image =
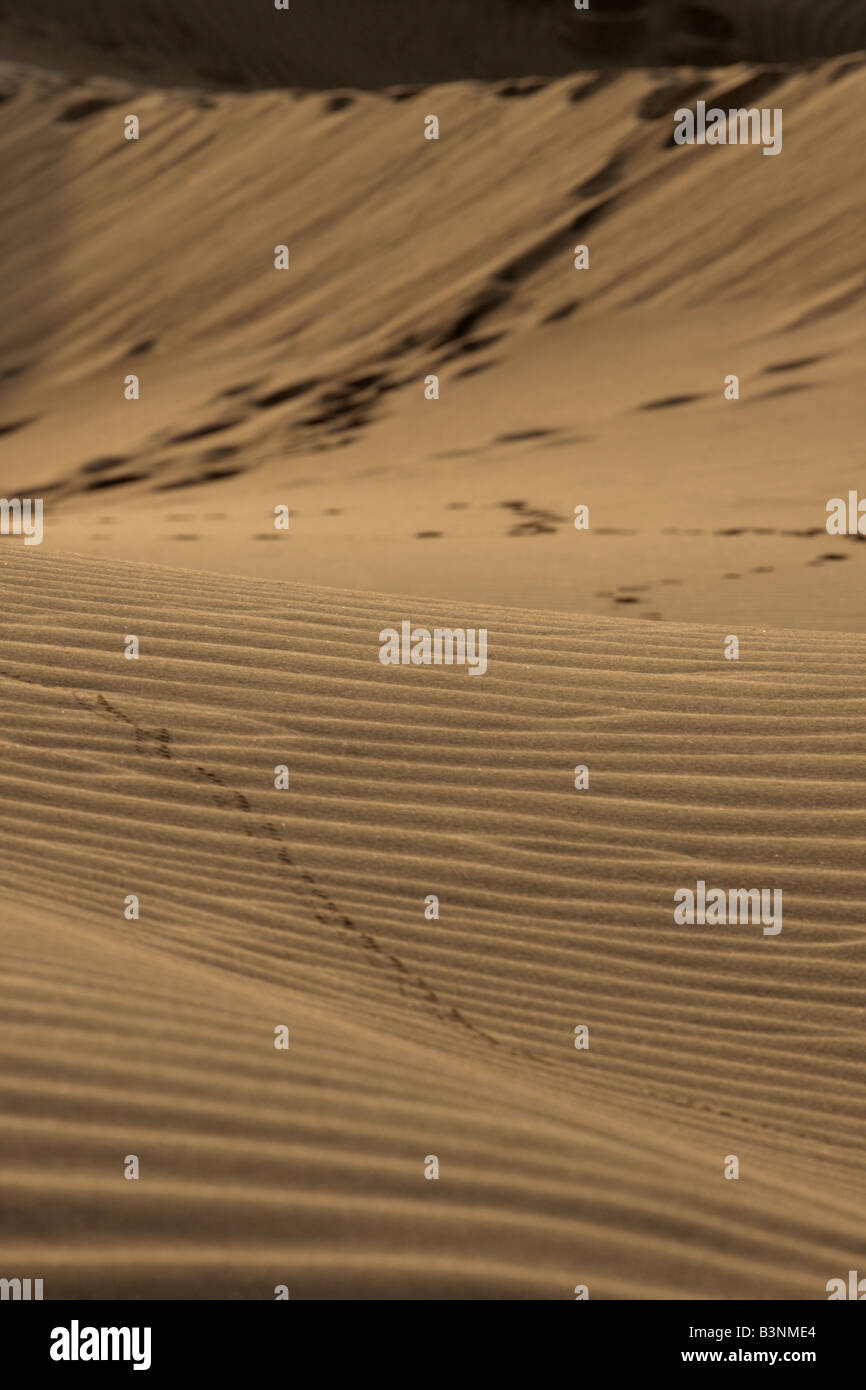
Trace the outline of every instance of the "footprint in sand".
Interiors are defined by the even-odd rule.
[[[172,437],[168,442],[173,445],[193,441],[230,430],[243,422],[243,417],[236,417],[232,419],[213,422]]]
[[[132,473],[115,477],[94,479],[86,484],[85,491],[94,491],[141,481],[147,481],[148,475],[144,473]]]
[[[696,394],[680,394],[651,401],[640,405],[636,408],[641,411],[653,411],[674,408],[701,400],[703,396]]]
[[[508,82],[497,89],[496,94],[500,97],[506,98],[530,96],[546,88],[549,83],[543,79],[531,78],[523,78]]]
[[[542,324],[549,324],[563,320],[571,315],[580,305],[581,300],[573,300],[550,312],[546,317],[541,320]]]
[[[802,369],[825,360],[828,354],[820,354],[799,359],[768,365],[764,370],[764,374],[785,373]]]

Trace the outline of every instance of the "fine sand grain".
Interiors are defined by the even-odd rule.
[[[0,566],[3,878],[3,1087],[8,1108],[1,1172],[6,1262],[43,1271],[54,1297],[266,1297],[281,1282],[297,1297],[567,1298],[579,1282],[600,1298],[823,1298],[825,1281],[862,1260],[864,923],[864,636],[744,628],[740,664],[722,663],[718,630],[498,609],[460,610],[461,622],[488,627],[491,665],[481,680],[460,669],[382,668],[378,632],[403,613],[428,624],[454,619],[453,605],[18,552]],[[785,926],[775,939],[753,926],[675,927],[672,893],[697,879],[784,888]],[[122,1158],[139,1155],[142,1181],[123,1182]],[[591,766],[591,791],[573,790],[574,764]],[[141,661],[121,658],[122,637],[140,635]],[[291,766],[290,790],[273,790],[275,763]],[[424,921],[426,894],[441,895],[440,921]],[[723,1161],[738,1154],[742,1180],[723,1182]],[[574,1050],[574,1025],[590,1026],[591,1050]],[[440,1157],[440,1182],[423,1181],[426,1155]],[[291,1049],[274,1051],[274,1027],[290,1027]],[[127,894],[140,896],[140,920],[123,919]]]

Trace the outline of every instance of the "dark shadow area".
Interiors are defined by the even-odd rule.
[[[0,0],[0,40],[5,58],[61,68],[83,78],[95,72],[136,78],[155,84],[190,84],[223,88],[292,87],[315,89],[369,89],[470,79],[493,80],[552,77],[583,68],[681,64],[714,65],[744,61],[803,61],[866,49],[866,9],[861,0],[816,5],[810,0],[710,0],[701,4],[666,0],[592,0],[589,10],[576,10],[569,0],[441,0],[429,8],[396,0],[289,0],[290,9],[278,11],[271,0],[142,0],[127,5],[105,0]],[[526,95],[532,88],[511,86],[503,94]],[[343,94],[336,109],[347,109],[350,98]]]

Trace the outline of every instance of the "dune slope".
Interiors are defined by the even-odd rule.
[[[864,637],[744,628],[739,663],[723,660],[724,630],[453,605],[31,553],[4,544],[0,573],[0,833],[2,837],[2,1082],[7,1120],[0,1172],[4,1264],[45,1277],[47,1296],[271,1297],[280,1283],[295,1297],[570,1297],[579,1283],[595,1297],[823,1298],[826,1281],[863,1261],[864,864]],[[409,619],[488,628],[489,670],[385,668],[377,661],[379,629]],[[771,939],[754,926],[675,926],[673,892],[702,878],[722,886],[783,888],[784,930]],[[573,789],[574,765],[590,767],[590,789]],[[290,1050],[274,1050],[274,1027],[291,1028]],[[440,897],[439,921],[424,920],[425,895]],[[121,1176],[130,1153],[142,1164],[138,1183]],[[738,1183],[722,1177],[728,1154],[742,1164]],[[589,1051],[573,1047],[577,1024],[590,1027]],[[140,637],[139,661],[121,655],[130,633]],[[439,1182],[424,1180],[427,1155],[441,1161]],[[140,920],[124,919],[127,895],[140,898]],[[289,790],[273,788],[277,765],[290,768]]]
[[[843,59],[804,69],[579,75],[549,84],[445,85],[397,102],[387,95],[164,92],[7,66],[0,115],[0,157],[16,174],[0,188],[0,286],[6,310],[0,329],[0,496],[44,496],[48,548],[353,589],[430,592],[455,599],[677,621],[746,622],[862,631],[866,622],[865,545],[826,535],[826,502],[857,484],[864,420],[863,185],[850,176],[861,160],[864,72]],[[726,107],[754,102],[784,110],[783,153],[768,159],[755,147],[674,147],[674,110],[699,98]],[[274,546],[274,505],[292,509],[292,546]],[[590,530],[577,539],[571,521],[576,504],[590,507]],[[122,139],[126,112],[139,114],[141,141]],[[442,122],[438,143],[423,139],[428,111]],[[291,251],[289,272],[273,269],[277,244]],[[588,246],[590,269],[574,269],[575,246]],[[729,373],[740,377],[740,400],[724,398]],[[139,377],[140,399],[124,399],[129,373]],[[424,397],[429,374],[439,377],[439,400]]]

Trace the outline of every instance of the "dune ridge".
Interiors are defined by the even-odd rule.
[[[862,1262],[864,923],[863,636],[843,633],[743,630],[741,663],[725,663],[720,630],[455,604],[15,551],[5,544],[0,564],[3,1090],[10,1118],[2,1160],[5,1259],[45,1276],[47,1297],[270,1297],[281,1282],[297,1297],[571,1297],[574,1284],[589,1283],[592,1297],[823,1298],[826,1280]],[[377,660],[379,629],[403,617],[488,627],[491,665],[481,679],[460,670],[383,668]],[[755,926],[675,927],[671,895],[699,877],[728,886],[781,885],[786,897],[783,933],[768,941]],[[122,1181],[124,1154],[140,1154],[142,1181]],[[423,1180],[424,1156],[435,1152],[443,1166],[438,1184]],[[424,921],[425,894],[441,893],[441,920]],[[591,790],[572,789],[574,764],[590,765]],[[124,895],[139,892],[141,921],[123,919]],[[727,1153],[743,1164],[739,1184],[721,1177]],[[122,659],[123,636],[137,633],[140,661]],[[590,1051],[573,1049],[576,1023],[591,1027]],[[290,790],[273,790],[274,765],[290,766]],[[290,1026],[291,1050],[274,1051],[273,1028]]]

